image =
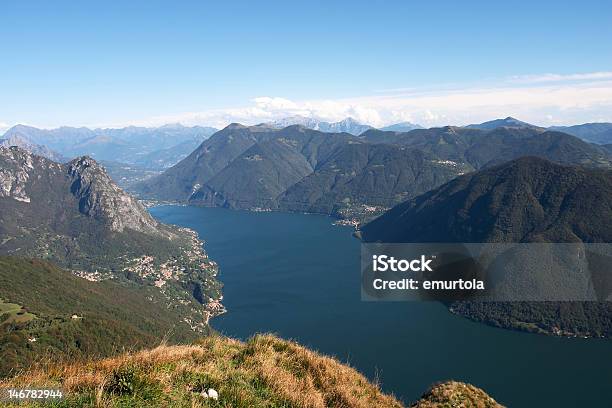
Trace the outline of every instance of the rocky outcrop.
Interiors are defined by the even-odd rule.
[[[49,159],[58,162],[63,162],[66,160],[62,155],[46,146],[35,143],[25,136],[18,133],[9,136],[3,139],[0,139],[0,146],[8,148],[9,147],[18,147],[32,153]]]
[[[485,392],[483,390],[472,385],[454,381],[449,381],[435,385],[427,392],[422,396],[420,400],[411,405],[411,408],[444,408],[448,407],[459,408],[504,408]]]
[[[154,220],[142,205],[134,198],[126,193],[113,182],[102,167],[94,160],[88,157],[81,157],[70,162],[67,166],[67,172],[71,179],[70,191],[79,199],[79,212],[107,223],[111,230],[121,232],[127,228],[149,234],[159,234],[163,232],[158,228],[158,222]]]

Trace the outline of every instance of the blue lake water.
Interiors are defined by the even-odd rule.
[[[432,302],[395,302],[391,303],[361,302],[360,297],[359,241],[351,236],[352,228],[333,226],[332,219],[324,216],[281,213],[257,213],[211,208],[163,206],[150,209],[151,213],[161,221],[191,228],[199,233],[211,258],[218,262],[220,269],[219,279],[224,283],[224,303],[229,312],[212,320],[213,328],[231,337],[245,339],[258,332],[272,332],[347,362],[370,378],[379,377],[383,389],[408,402],[416,400],[432,383],[450,379],[469,382],[484,389],[501,403],[510,407],[576,407],[581,406],[612,407],[612,341],[597,339],[570,339],[524,333],[488,327],[451,314],[440,304]]]

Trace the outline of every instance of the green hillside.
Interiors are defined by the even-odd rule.
[[[110,280],[99,282],[92,282],[75,276],[45,261],[20,259],[11,257],[0,257],[0,362],[0,375],[8,375],[14,370],[26,368],[42,359],[61,359],[111,355],[129,349],[137,349],[157,344],[164,338],[171,342],[190,341],[197,337],[183,317],[189,312],[188,306],[168,308],[166,300],[156,287],[138,285],[127,281],[121,283]]]
[[[459,177],[440,187],[395,207],[362,228],[359,235],[367,242],[503,242],[612,243],[612,171],[557,164],[540,158],[527,157]],[[491,325],[541,333],[575,336],[612,337],[612,308],[609,302],[536,302],[455,302],[449,307],[454,312]],[[610,291],[604,284],[603,289]]]

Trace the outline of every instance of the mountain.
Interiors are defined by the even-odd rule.
[[[203,143],[187,157],[160,175],[145,182],[136,189],[143,197],[165,200],[185,200],[207,181],[255,143],[260,138],[265,139],[270,134],[274,134],[274,130],[264,126],[247,127],[239,124],[231,124],[222,130],[216,133]]]
[[[612,170],[591,170],[576,166],[563,166],[537,157],[525,157],[484,170],[461,176],[440,187],[395,207],[382,216],[363,227],[362,234],[366,241],[401,242],[612,242]]]
[[[194,330],[206,330],[207,318],[219,311],[220,285],[215,278],[217,271],[216,265],[208,259],[196,234],[190,230],[162,224],[156,221],[137,200],[120,189],[109,177],[102,166],[90,158],[82,157],[65,164],[56,163],[18,148],[0,148],[0,255],[7,255],[47,259],[81,277],[92,280],[111,280],[135,282],[147,287],[154,286],[165,296],[167,305],[183,312],[184,318],[190,320]]]
[[[350,117],[338,122],[328,122],[309,117],[295,116],[286,118],[267,123],[264,125],[279,129],[294,125],[300,125],[310,129],[328,133],[348,133],[357,136],[369,129],[373,129],[371,126],[362,124]]]
[[[187,198],[193,203],[219,205],[237,208],[276,208],[276,198],[288,188],[314,171],[321,163],[329,158],[336,150],[349,143],[359,143],[358,139],[348,134],[324,133],[296,125],[282,129],[274,130],[258,127],[244,127],[226,128],[227,132],[215,134],[210,142],[204,143],[196,152],[199,162],[189,167],[188,174],[199,174],[198,185]],[[214,151],[209,149],[220,144],[214,138],[231,143],[221,151]],[[239,152],[237,148],[242,142],[244,149]],[[222,163],[217,164],[221,158],[227,158]],[[216,203],[209,199],[216,195]],[[186,160],[180,164],[189,164]],[[221,169],[216,172],[215,167]]]
[[[313,169],[305,157],[296,149],[288,143],[278,140],[270,140],[254,144],[198,189],[190,196],[189,201],[194,204],[229,207],[234,208],[272,208],[276,206],[276,198],[287,189],[311,173]]]
[[[612,171],[556,164],[540,158],[525,157],[497,166],[461,176],[440,187],[399,205],[363,227],[360,233],[363,240],[369,242],[501,242],[612,243]],[[580,336],[612,337],[612,308],[608,302],[455,302],[448,306],[454,312],[495,326],[546,333]]]
[[[446,181],[467,169],[463,164],[443,161],[431,154],[413,152],[403,147],[387,145],[375,146],[347,133],[324,133],[296,125],[280,129],[263,126],[248,127],[233,124],[212,136],[185,159],[159,176],[146,181],[136,188],[144,198],[186,201],[192,204],[247,209],[277,209],[316,212],[338,215],[349,218],[365,212],[371,212],[370,206],[389,206],[417,193],[425,191]]]
[[[395,124],[389,125],[381,128],[379,129],[384,131],[401,132],[406,132],[417,129],[422,129],[423,127],[417,124],[414,124],[410,122],[401,122]]]
[[[19,147],[32,153],[37,155],[42,156],[54,161],[58,162],[62,162],[66,160],[63,156],[45,146],[36,144],[26,137],[22,135],[18,134],[14,134],[4,139],[0,139],[0,146],[7,148],[14,146]]]
[[[564,132],[580,138],[591,143],[601,144],[603,145],[612,143],[612,123],[588,123],[584,124],[571,126],[555,126],[548,129]]]
[[[66,152],[75,144],[92,137],[97,136],[93,130],[83,127],[79,128],[69,127],[62,127],[54,129],[39,129],[34,127],[23,125],[16,125],[6,131],[3,137],[8,138],[16,136],[24,137],[36,144],[42,145],[61,153]],[[70,158],[71,155],[64,155]]]
[[[369,207],[388,208],[401,201],[413,197],[445,182],[468,170],[467,166],[442,160],[434,156],[418,150],[381,144],[357,143],[350,143],[339,148],[310,174],[286,190],[279,198],[279,208],[284,210],[330,214],[343,216],[346,211],[355,212],[357,208]],[[368,211],[376,211],[372,208]]]
[[[84,155],[88,155],[98,160],[112,161],[138,165],[142,167],[160,169],[171,166],[191,152],[190,148],[196,146],[217,130],[213,128],[196,126],[192,127],[186,127],[179,124],[173,124],[154,128],[137,127],[133,126],[115,129],[97,129],[62,127],[55,129],[42,129],[21,125],[14,126],[5,133],[4,138],[20,137],[25,138],[35,144],[41,145],[58,152],[65,157],[72,158]],[[174,152],[168,154],[163,151],[176,148]],[[153,158],[148,155],[159,155]]]
[[[432,154],[442,159],[467,163],[475,169],[492,166],[501,162],[525,156],[536,156],[562,163],[587,165],[597,167],[610,167],[612,163],[610,154],[606,149],[590,144],[570,135],[555,131],[543,131],[539,129],[530,127],[499,127],[488,131],[477,129],[446,126],[441,128],[421,129],[404,133],[386,132],[379,130],[370,130],[359,136],[368,142],[392,144],[418,149]]]
[[[196,200],[202,200],[202,194],[195,194],[200,189],[206,189],[205,185],[220,192],[223,185],[230,186],[234,177],[237,183],[243,183],[242,178],[254,181],[253,189],[263,188],[272,191],[288,187],[287,180],[297,181],[295,174],[306,175],[322,160],[332,153],[338,147],[351,141],[360,143],[359,139],[347,134],[329,134],[296,125],[280,129],[273,129],[266,126],[256,126],[248,127],[238,124],[232,124],[215,134],[201,145],[185,159],[159,176],[144,183],[141,190],[144,196],[168,200],[186,200],[193,196]],[[279,172],[281,168],[290,169],[289,179],[285,179]]]
[[[321,120],[316,119],[312,117],[306,117],[298,115],[288,117],[275,120],[264,124],[273,128],[280,129],[291,126],[295,125],[299,125],[314,130],[319,130],[320,123],[328,123]]]
[[[527,127],[530,128],[538,128],[537,126],[521,121],[512,117],[508,117],[504,119],[497,119],[485,122],[478,124],[471,124],[464,127],[469,128],[484,130],[490,130],[495,129],[500,127],[519,128]]]
[[[62,403],[63,407],[94,406],[95,401],[104,401],[103,406],[141,406],[151,407],[218,406],[238,408],[264,407],[363,408],[400,408],[404,405],[395,398],[382,392],[378,383],[372,383],[352,367],[308,349],[292,341],[283,340],[271,335],[257,335],[245,342],[217,336],[210,336],[193,345],[173,346],[164,345],[137,353],[83,363],[69,363],[30,370],[0,383],[5,388],[23,388],[38,381],[62,389],[66,396]],[[470,407],[503,408],[483,391],[471,385],[449,380],[435,385],[411,406],[419,408]],[[204,398],[203,394],[211,395],[210,388],[219,400]],[[91,371],[96,375],[85,375]]]
[[[372,128],[371,126],[362,124],[350,117],[337,122],[331,123],[322,122],[319,126],[319,130],[324,132],[333,133],[340,133],[345,132],[354,135],[359,135],[367,130]]]

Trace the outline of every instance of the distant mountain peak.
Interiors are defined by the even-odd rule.
[[[13,130],[33,129],[37,129],[35,127],[23,124],[17,124],[15,125],[8,130],[14,129]]]
[[[401,122],[385,126],[380,129],[384,131],[404,132],[408,132],[412,130],[418,129],[422,129],[423,127],[417,124],[407,121],[403,121],[405,122]]]
[[[236,122],[233,122],[225,127],[225,129],[243,129],[249,127]]]
[[[180,123],[176,122],[178,123],[170,123],[160,126],[159,129],[181,129],[185,127],[185,126]]]
[[[612,123],[600,122],[596,123],[588,123],[570,126],[554,126],[547,129],[560,131],[580,138],[588,142],[605,145],[612,143]]]
[[[358,135],[372,128],[371,126],[363,124],[351,117],[345,118],[337,122],[328,122],[312,117],[306,117],[298,115],[291,116],[266,123],[269,127],[278,128],[282,128],[294,125],[301,125],[306,128],[320,131],[328,133],[341,133],[343,132]]]
[[[464,127],[469,128],[484,130],[492,130],[496,128],[503,127],[515,127],[521,128],[525,127],[534,128],[538,128],[538,126],[533,125],[526,122],[521,121],[513,117],[509,116],[503,119],[496,119],[478,124],[471,124]]]
[[[100,165],[92,158],[88,156],[82,156],[72,160],[68,163],[70,167],[79,172],[83,172],[91,168],[91,170],[105,172],[104,168]]]

